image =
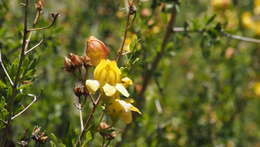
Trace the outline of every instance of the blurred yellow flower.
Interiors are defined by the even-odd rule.
[[[260,0],[255,0],[254,3],[254,12],[257,16],[258,15],[260,14]]]
[[[107,108],[108,114],[113,118],[111,119],[116,119],[120,118],[121,119],[126,123],[128,124],[132,122],[132,111],[136,112],[140,114],[141,114],[140,110],[132,105],[132,104],[127,102],[123,100],[117,99],[115,99],[115,100],[111,102],[111,104],[107,106]]]
[[[260,96],[260,82],[256,82],[254,85],[253,89],[256,96]]]
[[[111,85],[115,85],[115,84],[120,82],[121,78],[121,72],[117,65],[118,64],[114,61],[111,61],[107,59],[108,60],[101,60],[99,64],[96,67],[94,71],[94,79],[98,81],[102,85],[100,86],[104,86],[106,83]]]
[[[137,40],[137,36],[135,34],[131,33],[130,33],[126,39],[125,42],[123,49],[124,54],[130,53],[131,51],[130,47],[133,41]]]
[[[247,28],[255,32],[257,34],[255,35],[260,35],[260,22],[259,20],[255,20],[255,18],[253,17],[260,15],[260,0],[255,0],[254,3],[254,15],[249,12],[244,12],[242,15],[242,24]]]
[[[231,4],[231,0],[213,0],[211,1],[211,5],[212,5],[214,9],[224,9],[228,8]]]
[[[242,22],[244,26],[250,29],[254,29],[255,28],[255,24],[253,20],[252,21],[252,16],[250,12],[244,12],[242,15]]]

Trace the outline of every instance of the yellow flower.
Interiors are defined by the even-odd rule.
[[[132,111],[137,112],[140,114],[141,114],[140,110],[132,105],[132,104],[127,102],[123,100],[117,99],[115,99],[115,100],[111,102],[111,104],[107,106],[107,108],[108,114],[113,118],[111,119],[116,119],[120,118],[121,119],[126,123],[128,124],[132,122]]]
[[[107,59],[108,60],[101,60],[99,64],[96,67],[94,71],[94,79],[98,81],[102,85],[100,86],[104,86],[106,83],[111,85],[115,85],[115,84],[120,82],[121,78],[121,72],[117,65],[118,64],[114,61],[111,61]]]
[[[256,96],[260,96],[260,82],[256,82],[254,85],[253,90],[254,88],[254,92]]]
[[[128,35],[127,39],[126,37],[125,43],[123,49],[124,54],[130,53],[131,51],[130,47],[133,41],[137,40],[137,36],[135,34],[131,33],[132,34]]]
[[[253,20],[252,19],[252,14],[251,16],[250,12],[244,12],[242,15],[242,22],[244,26],[250,29],[254,29],[255,28],[255,24]]]
[[[231,0],[213,0],[211,1],[211,5],[212,5],[214,9],[224,9],[228,8],[231,4]]]
[[[260,14],[260,0],[255,0],[254,3],[254,12],[257,16],[258,15]]]

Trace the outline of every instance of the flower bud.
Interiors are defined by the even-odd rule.
[[[116,83],[120,83],[120,80],[121,72],[117,65],[118,64],[114,61],[106,60],[101,60],[99,64],[96,67],[94,71],[94,79],[98,81],[101,85],[102,87],[106,84],[115,85]]]
[[[102,60],[100,59],[105,59],[107,58],[109,54],[109,50],[105,44],[104,43],[93,36],[90,36],[87,40],[87,46],[85,52],[86,54],[90,59],[91,64],[95,66]]]

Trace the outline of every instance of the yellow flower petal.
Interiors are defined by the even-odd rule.
[[[118,83],[118,85],[117,83],[115,87],[117,90],[118,91],[123,95],[126,97],[129,97],[129,94],[125,87],[121,84]]]
[[[142,114],[140,110],[137,108],[133,106],[132,105],[129,109],[132,111],[134,111],[140,114]]]
[[[116,88],[115,87],[110,85],[111,84],[106,84],[103,86],[103,90],[105,94],[105,95],[110,97],[114,95],[115,95],[116,91]]]
[[[133,82],[130,78],[126,77],[125,77],[121,79],[122,82],[125,87],[129,87],[128,86],[133,84]]]
[[[118,67],[116,62],[115,61],[105,60],[101,60],[97,66],[96,67],[94,71],[94,79],[99,81],[102,86],[106,84],[107,83],[111,85],[115,85],[116,83],[120,82],[121,71],[120,70]]]
[[[127,98],[129,99],[125,99],[126,102],[131,103],[131,104],[135,102],[135,100],[131,98]]]
[[[85,84],[87,88],[90,93],[91,94],[95,93],[99,88],[100,86],[99,82],[96,80],[86,80]]]

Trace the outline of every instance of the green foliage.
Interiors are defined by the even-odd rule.
[[[259,35],[245,27],[241,19],[244,12],[249,11],[253,13],[253,1],[245,2],[232,1],[231,5],[227,8],[219,10],[214,9],[210,1],[200,0],[196,1],[180,0],[178,5],[173,5],[172,0],[153,0],[149,1],[135,1],[136,15],[133,23],[128,30],[128,35],[133,34],[137,37],[131,40],[129,52],[122,57],[120,64],[123,74],[133,78],[134,86],[129,88],[135,102],[143,113],[134,118],[134,122],[128,128],[128,132],[123,136],[126,125],[121,122],[113,123],[110,118],[105,115],[103,121],[110,122],[117,135],[110,143],[110,147],[122,142],[119,146],[141,146],[154,147],[177,146],[255,146],[259,144],[260,136],[259,94],[256,94],[255,85],[260,82],[259,49],[259,44],[239,40],[228,37],[224,33],[247,36],[258,39]],[[34,127],[38,125],[45,129],[49,141],[38,146],[66,147],[75,146],[80,133],[80,125],[78,110],[75,106],[77,99],[73,91],[76,79],[64,70],[63,57],[72,52],[83,56],[86,38],[92,35],[103,41],[111,50],[110,59],[114,59],[123,39],[126,17],[125,5],[124,1],[106,1],[102,0],[76,1],[67,0],[55,1],[45,0],[45,4],[43,11],[43,17],[35,27],[47,26],[50,22],[47,12],[58,11],[61,15],[55,25],[48,30],[33,32],[29,49],[43,38],[43,43],[24,58],[19,75],[19,82],[16,88],[13,88],[1,67],[0,72],[0,135],[5,135],[5,124],[8,119],[23,110],[33,99],[27,94],[33,94],[37,96],[37,101],[24,113],[12,121],[13,141],[18,143],[28,128],[30,136]],[[23,10],[18,1],[8,1],[0,0],[0,48],[3,62],[12,80],[16,79],[20,59],[19,56],[22,42],[23,22]],[[98,107],[91,125],[84,138],[81,146],[101,146],[103,137],[98,129],[100,115],[104,110]],[[176,22],[173,27],[181,28],[181,31],[172,32],[173,36],[169,38],[157,68],[151,70],[153,61],[162,50],[162,44],[173,7],[177,7],[177,13]],[[145,94],[140,97],[138,93],[142,87],[143,79],[151,73],[151,77]],[[35,14],[34,1],[29,0],[29,28],[32,28],[32,20]],[[87,100],[83,110],[83,117],[85,121],[92,108],[90,100]],[[31,140],[28,146],[35,146],[36,142]],[[230,28],[229,23],[234,23]]]

